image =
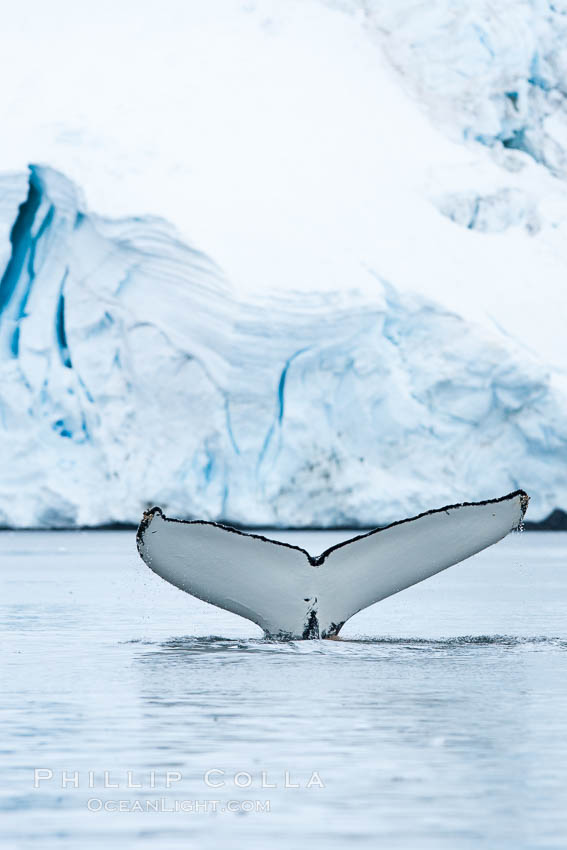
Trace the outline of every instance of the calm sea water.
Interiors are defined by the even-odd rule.
[[[253,624],[188,597],[152,574],[137,557],[132,532],[26,533],[0,533],[2,666],[1,795],[2,833],[6,848],[157,848],[385,848],[395,850],[566,848],[567,840],[567,533],[519,533],[477,557],[355,616],[342,631],[343,641],[268,642]],[[317,553],[350,534],[308,532],[277,535]]]

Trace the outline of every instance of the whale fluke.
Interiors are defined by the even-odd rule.
[[[498,499],[447,506],[357,536],[314,557],[302,548],[212,522],[170,519],[157,507],[145,512],[137,533],[138,550],[143,560],[157,575],[193,596],[251,620],[272,637],[303,639],[336,636],[346,621],[359,611],[433,575],[495,543],[520,526],[528,504],[528,495],[518,490]]]

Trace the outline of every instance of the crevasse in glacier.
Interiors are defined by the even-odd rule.
[[[1,451],[0,522],[12,526],[92,525],[136,521],[147,504],[159,503],[172,515],[222,519],[240,523],[312,526],[381,524],[437,504],[489,497],[522,486],[531,493],[534,520],[567,503],[566,482],[562,473],[567,455],[567,407],[547,370],[510,338],[475,326],[429,300],[398,290],[376,275],[373,290],[238,296],[212,260],[182,240],[166,222],[148,217],[111,220],[88,213],[76,187],[61,172],[35,166],[28,177],[16,174],[1,179],[0,231],[3,272],[0,284]]]

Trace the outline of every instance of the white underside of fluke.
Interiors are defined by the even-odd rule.
[[[210,522],[167,519],[158,507],[146,512],[138,530],[138,549],[145,563],[157,574],[175,586],[198,598],[244,617],[259,625],[267,635],[293,639],[329,637],[337,634],[344,623],[357,612],[431,576],[497,542],[521,524],[529,499],[522,490],[495,500],[449,506],[358,536],[315,557],[300,548]]]

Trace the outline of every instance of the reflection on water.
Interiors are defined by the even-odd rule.
[[[566,534],[524,534],[358,615],[344,627],[342,641],[268,641],[253,624],[194,600],[156,578],[137,558],[129,533],[3,534],[3,588],[1,618],[4,676],[2,749],[4,786],[0,799],[7,847],[63,847],[175,848],[323,846],[327,847],[446,848],[564,848],[567,831],[567,713]],[[163,801],[160,811],[87,811],[88,800],[103,801]],[[270,811],[222,811],[230,801],[270,803]],[[293,539],[315,550],[335,542],[332,535],[320,535],[311,547],[308,532]],[[174,811],[178,801],[200,801],[201,811]],[[34,789],[34,767],[54,772]],[[64,788],[62,770],[74,774]],[[201,809],[216,800],[217,811]],[[104,788],[104,771],[113,786]]]

